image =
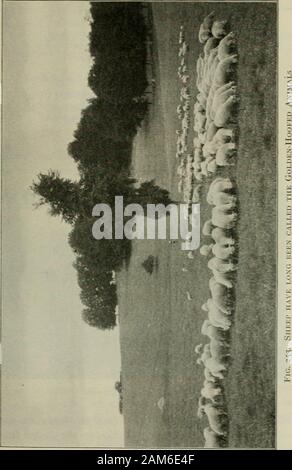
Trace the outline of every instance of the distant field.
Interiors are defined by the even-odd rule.
[[[135,141],[133,156],[133,173],[143,179],[155,178],[158,184],[170,190],[174,199],[178,200],[175,151],[176,144],[175,131],[178,127],[176,112],[180,86],[177,75],[178,30],[182,23],[186,28],[186,40],[190,43],[189,64],[195,94],[195,63],[201,48],[197,40],[198,27],[204,16],[214,9],[219,16],[228,17],[238,37],[239,60],[238,69],[238,89],[240,97],[238,162],[234,175],[237,180],[240,206],[238,279],[236,290],[236,310],[231,335],[233,360],[225,383],[230,421],[229,447],[274,447],[275,375],[276,264],[276,4],[194,4],[182,3],[152,3],[154,51],[153,55],[156,88],[149,114]],[[199,330],[205,317],[200,306],[208,298],[208,280],[210,276],[204,258],[196,251],[194,260],[189,260],[178,244],[170,246],[167,241],[139,241],[133,243],[133,251],[128,270],[120,273],[118,277],[125,430],[125,445],[133,447],[199,447],[203,445],[202,429],[207,423],[196,418],[199,393],[203,379],[202,369],[196,365],[195,345],[203,340]],[[158,257],[159,264],[157,273],[147,274],[140,264],[151,254]],[[201,205],[202,223],[209,217],[210,211],[203,194]],[[162,414],[156,404],[163,395],[165,399],[165,407]],[[186,290],[192,292],[193,300],[187,301]],[[188,267],[188,272],[182,272],[182,266]]]

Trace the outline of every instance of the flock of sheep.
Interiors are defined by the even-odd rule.
[[[211,179],[207,195],[207,202],[212,206],[211,218],[203,224],[203,235],[210,238],[210,242],[201,246],[200,253],[209,258],[208,267],[212,274],[209,282],[210,298],[201,306],[207,315],[201,330],[202,334],[208,337],[209,343],[196,345],[195,351],[199,356],[197,363],[203,366],[205,379],[199,400],[198,417],[207,416],[208,426],[204,429],[205,447],[220,447],[226,444],[228,429],[228,422],[224,397],[223,380],[227,372],[230,355],[229,330],[231,326],[234,309],[234,293],[237,264],[236,241],[237,207],[236,186],[229,176],[224,175],[225,167],[235,166],[236,150],[234,130],[236,105],[237,101],[235,79],[237,59],[235,34],[227,31],[227,21],[216,21],[214,11],[203,20],[199,30],[199,40],[203,45],[203,52],[199,56],[196,66],[196,84],[198,91],[193,109],[193,129],[195,133],[192,152],[188,151],[188,139],[191,121],[190,114],[190,104],[191,98],[188,83],[190,79],[186,61],[186,57],[189,47],[185,40],[184,28],[181,27],[179,35],[179,63],[178,73],[182,86],[177,114],[181,124],[181,129],[177,131],[177,148],[176,157],[180,160],[177,171],[179,178],[178,189],[183,195],[184,201],[190,204],[199,202],[204,181]]]

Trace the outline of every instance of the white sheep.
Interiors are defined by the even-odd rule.
[[[211,32],[214,37],[219,39],[224,37],[227,33],[226,29],[227,23],[226,19],[222,21],[214,21],[211,30]]]
[[[227,425],[227,414],[222,408],[210,403],[206,403],[206,404],[202,406],[202,410],[207,416],[209,423],[210,427],[215,433],[219,435],[224,436],[226,435]]]
[[[227,142],[229,143],[222,144],[218,149],[216,153],[216,162],[218,166],[229,166],[234,165],[234,157],[236,154],[236,145],[232,142]]]
[[[235,244],[235,240],[231,237],[227,235],[226,234],[226,230],[225,230],[221,228],[217,227],[212,230],[211,235],[214,241],[219,244],[227,246],[231,246]],[[224,204],[228,202],[234,202],[234,200],[232,201],[226,201],[220,203]],[[228,193],[224,193],[222,194],[226,194]],[[229,195],[232,197],[234,196]]]
[[[211,33],[210,29],[206,29],[203,24],[201,24],[199,30],[198,39],[199,37],[199,42],[203,44],[210,38],[212,34]]]
[[[205,319],[202,325],[201,331],[202,335],[209,337],[210,339],[212,338],[216,340],[225,344],[226,344],[226,332],[220,328],[216,327],[211,323],[209,319]]]
[[[224,379],[224,373],[225,373],[227,369],[224,365],[217,362],[214,358],[210,357],[204,362],[204,366],[209,369],[213,376],[219,379]]]
[[[206,142],[203,147],[202,149],[203,151],[203,155],[206,159],[209,156],[215,156],[218,149],[218,145],[217,147],[213,142]]]
[[[214,118],[214,122],[217,127],[225,127],[230,124],[230,123],[233,119],[234,111],[234,107],[237,101],[237,98],[233,95],[232,95],[219,107]]]
[[[213,300],[212,298],[208,299],[206,303],[201,306],[203,310],[208,312],[208,318],[212,325],[216,327],[226,331],[230,328],[231,324],[231,321],[226,314],[219,309],[215,304]]]
[[[200,395],[198,402],[198,409],[197,414],[198,418],[202,419],[204,415],[203,408],[207,402],[207,399],[205,397],[201,396]]]
[[[233,129],[227,128],[216,128],[218,129],[216,133],[213,138],[214,141],[220,145],[234,140],[234,133]]]
[[[227,315],[231,315],[232,311],[230,304],[229,295],[230,289],[223,285],[218,283],[213,276],[210,280],[209,282],[209,286],[211,293],[212,298],[214,303],[221,311]]]
[[[204,114],[205,114],[205,110],[202,105],[198,102],[196,101],[194,105],[193,111],[194,113],[195,114],[199,112],[203,113]]]
[[[214,403],[217,396],[222,394],[222,388],[219,388],[221,387],[215,385],[214,382],[210,382],[206,380],[205,380],[203,385],[204,385],[202,389],[201,388],[201,393],[202,397],[203,397],[210,400]]]
[[[230,229],[235,227],[237,219],[237,215],[235,212],[229,213],[228,212],[229,208],[229,204],[226,204],[222,205],[213,207],[212,212],[212,224],[215,226],[220,227],[224,229]]]
[[[213,270],[213,274],[215,279],[218,283],[223,285],[230,289],[233,288],[234,284],[234,279],[231,273],[221,273],[215,270]]]
[[[234,188],[234,186],[232,182],[229,178],[218,177],[214,179],[210,185],[207,196],[207,202],[210,204],[215,205],[215,199],[216,195],[222,192],[226,192],[229,191]]]
[[[217,378],[214,376],[213,375],[209,369],[205,367],[204,370],[204,375],[205,379],[209,381],[210,382],[216,383],[217,382]]]
[[[213,255],[220,259],[225,260],[229,258],[235,253],[235,249],[234,245],[232,246],[224,245],[217,243],[213,244],[207,245],[202,245],[200,248],[200,253],[204,256],[208,256],[212,253],[214,254]]]
[[[234,83],[232,82],[228,82],[228,83],[218,88],[214,94],[211,111],[210,115],[211,115],[212,119],[215,119],[216,113],[220,106],[224,104],[230,96],[234,96],[236,93],[236,86],[232,84]]]
[[[207,177],[209,176],[208,167],[208,162],[209,161],[206,160],[202,161],[201,166],[201,171],[203,175]]]
[[[206,126],[206,142],[210,142],[214,139],[218,132],[218,128],[217,127],[212,120],[208,126]],[[217,142],[217,139],[214,140]]]
[[[213,80],[214,86],[219,87],[229,82],[230,76],[234,69],[234,66],[237,62],[237,56],[238,55],[234,54],[230,56],[219,62],[216,68]]]
[[[211,271],[215,270],[221,273],[226,273],[235,271],[237,268],[236,264],[231,261],[222,260],[216,257],[212,257],[208,262],[208,267]]]
[[[229,258],[234,255],[235,251],[235,249],[234,245],[232,246],[228,246],[222,245],[219,243],[215,243],[212,247],[212,251],[213,255],[220,259],[225,260]]]
[[[231,32],[225,36],[220,42],[218,46],[218,56],[220,60],[223,60],[234,53],[234,49],[236,44],[235,35],[233,32]]]
[[[190,76],[188,75],[182,75],[181,80],[184,85],[186,85],[190,78]]]
[[[202,145],[203,145],[201,141],[200,141],[198,137],[195,137],[193,140],[193,146],[195,150],[194,154],[195,153],[197,149],[198,153],[199,151],[202,157]]]
[[[203,50],[204,52],[204,57],[207,58],[212,50],[218,46],[220,42],[218,39],[219,38],[211,37],[205,42]]]
[[[210,219],[208,220],[204,223],[202,231],[203,235],[207,236],[211,236],[212,231],[213,227],[212,220]]]
[[[220,436],[215,432],[208,426],[203,431],[203,433],[205,441],[204,448],[217,448],[221,447],[222,439],[222,437]]]
[[[207,100],[207,96],[203,93],[201,92],[197,94],[197,100],[201,105],[205,110],[206,108]]]

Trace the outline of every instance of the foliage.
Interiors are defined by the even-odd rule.
[[[92,2],[90,7],[91,17],[91,30],[89,36],[89,48],[92,58],[92,67],[89,74],[88,83],[96,96],[88,101],[87,107],[82,111],[80,121],[68,146],[68,154],[77,164],[80,176],[79,182],[74,182],[60,176],[58,172],[49,170],[47,174],[40,173],[30,189],[40,197],[39,205],[48,204],[52,216],[59,216],[73,227],[69,236],[69,243],[76,255],[75,267],[81,292],[80,296],[85,308],[81,316],[89,325],[103,329],[112,328],[116,325],[115,309],[117,302],[116,286],[112,282],[112,271],[119,270],[130,257],[131,247],[129,240],[95,240],[92,235],[92,226],[95,220],[91,215],[93,207],[98,203],[107,203],[114,209],[115,195],[123,195],[125,204],[136,202],[144,206],[148,203],[170,202],[168,192],[155,185],[154,181],[145,182],[139,188],[130,174],[131,155],[133,138],[147,111],[147,103],[145,92],[147,86],[146,71],[146,28],[142,14],[142,5],[138,3],[119,2],[115,3],[99,2]]]

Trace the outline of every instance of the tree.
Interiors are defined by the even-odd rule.
[[[79,183],[73,182],[68,179],[62,178],[59,175],[58,171],[49,170],[47,174],[40,173],[38,176],[38,181],[33,183],[31,187],[32,191],[40,197],[39,205],[49,204],[50,210],[50,215],[55,216],[60,215],[65,222],[73,223],[80,211]]]

